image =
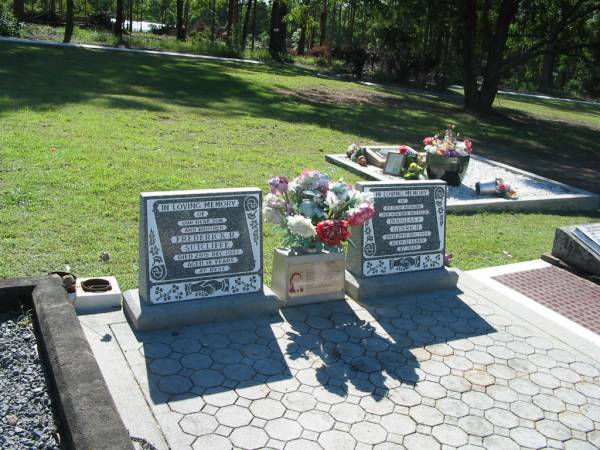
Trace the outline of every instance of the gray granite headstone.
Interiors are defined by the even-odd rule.
[[[258,188],[230,189],[142,193],[140,201],[139,289],[125,294],[126,311],[138,329],[158,328],[177,324],[211,320],[223,320],[229,317],[243,317],[253,315],[253,311],[272,311],[277,308],[275,298],[269,290],[266,296],[263,283],[261,192]],[[192,320],[192,315],[202,315]]]
[[[406,284],[407,278],[397,276],[413,273],[413,281],[409,283],[413,288],[417,287],[416,279],[426,280],[423,289],[449,287],[447,281],[456,286],[454,274],[440,285],[431,278],[432,272],[425,277],[416,275],[416,272],[433,271],[445,280],[448,274],[444,267],[447,187],[445,181],[433,180],[434,181],[390,182],[360,182],[356,185],[358,190],[371,193],[374,197],[375,215],[372,219],[354,230],[352,237],[354,245],[349,247],[347,258],[347,279],[346,286],[348,294],[360,297],[379,295],[390,295],[400,292],[396,284],[402,280]]]
[[[552,251],[552,255],[560,259],[564,262],[580,272],[592,274],[600,276],[600,223],[589,224],[563,227],[556,230]]]

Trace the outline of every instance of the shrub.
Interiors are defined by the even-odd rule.
[[[0,36],[9,36],[14,37],[18,36],[19,32],[19,24],[10,7],[0,3]]]

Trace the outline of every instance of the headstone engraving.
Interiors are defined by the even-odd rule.
[[[124,296],[124,310],[134,328],[141,331],[271,314],[275,313],[279,307],[276,295],[263,284],[261,191],[257,188],[229,189],[141,193],[140,201],[139,289],[127,291]]]
[[[374,196],[375,216],[370,220],[355,230],[352,238],[354,245],[349,247],[347,258],[347,270],[351,275],[346,277],[346,288],[349,295],[364,296],[367,287],[374,293],[378,292],[382,295],[389,295],[400,290],[393,284],[400,282],[399,275],[424,271],[438,270],[441,282],[430,286],[451,287],[456,285],[456,276],[444,269],[447,187],[445,182],[437,180],[394,182],[359,182],[356,187],[361,191],[370,193]],[[419,283],[409,282],[413,288]]]
[[[594,223],[564,227],[556,229],[552,251],[552,255],[561,260],[575,270],[587,274],[600,276],[600,223]]]
[[[261,192],[257,189],[234,189],[234,190],[145,193],[141,194],[140,264],[140,286],[142,299],[150,303],[160,303],[256,292],[262,288],[262,269]]]

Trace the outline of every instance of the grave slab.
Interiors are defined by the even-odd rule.
[[[461,187],[449,187],[447,208],[451,212],[474,212],[483,210],[494,211],[506,210],[517,211],[596,211],[600,206],[600,196],[596,194],[529,172],[476,155],[471,155],[471,161]],[[326,156],[326,161],[344,168],[369,180],[382,181],[393,181],[404,182],[404,180],[390,175],[384,174],[381,168],[370,166],[364,167],[352,161],[344,154],[330,154]],[[497,177],[503,178],[506,182],[515,186],[519,192],[519,199],[509,200],[503,198],[478,196],[475,189],[475,184],[479,181],[491,181]],[[385,149],[390,147],[381,147]]]

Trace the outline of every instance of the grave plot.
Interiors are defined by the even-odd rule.
[[[533,211],[588,210],[597,210],[600,203],[600,197],[596,194],[515,168],[480,156],[472,155],[466,175],[461,186],[448,188],[448,211],[509,210]],[[352,161],[344,154],[326,154],[326,161],[345,168],[364,177],[369,180],[384,181],[403,181],[398,177],[384,174],[382,169],[371,165],[364,167]],[[477,195],[475,188],[475,183],[494,180],[496,178],[503,178],[505,182],[513,186],[518,190],[519,198],[515,200]]]

